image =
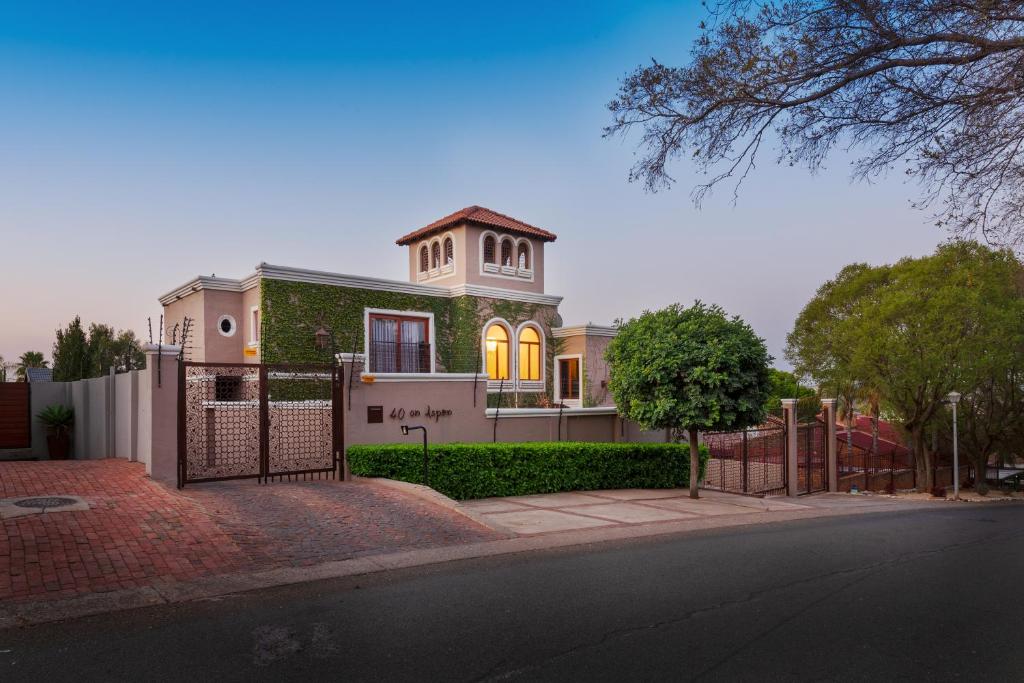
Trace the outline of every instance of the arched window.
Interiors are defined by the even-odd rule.
[[[530,269],[530,260],[529,247],[527,243],[521,242],[518,247],[517,260],[516,266],[523,269]]]
[[[489,235],[485,237],[483,246],[484,262],[492,264],[495,263],[495,238]]]
[[[431,247],[431,268],[436,269],[440,267],[441,253],[440,246],[440,242],[434,242]]]
[[[447,265],[452,263],[454,258],[453,254],[454,250],[453,240],[449,237],[444,240],[444,264]]]
[[[428,269],[428,250],[426,245],[421,247],[419,257],[419,268],[421,272],[426,272]]]
[[[541,380],[541,353],[540,336],[534,327],[528,326],[521,330],[519,336],[519,348],[518,363],[520,380]]]
[[[510,375],[509,338],[508,331],[501,325],[496,323],[488,327],[485,338],[486,366],[488,377],[492,380],[508,380]]]
[[[501,266],[512,266],[514,265],[512,261],[513,247],[511,239],[506,239],[502,241],[501,248]]]

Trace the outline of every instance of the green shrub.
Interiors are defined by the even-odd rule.
[[[689,486],[689,447],[681,444],[635,443],[537,442],[533,443],[461,443],[433,445],[429,447],[430,487],[452,498],[464,499],[584,490],[631,488],[675,488]],[[413,483],[423,483],[423,446],[409,444],[351,445],[347,450],[351,472],[359,476],[388,478]],[[701,455],[702,477],[708,451],[702,446]]]

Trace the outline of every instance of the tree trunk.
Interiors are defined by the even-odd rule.
[[[988,453],[972,458],[975,470],[974,485],[974,490],[980,495],[985,496],[989,491],[989,487],[986,479],[987,471]]]
[[[699,484],[700,466],[700,459],[698,441],[698,430],[690,427],[689,432],[690,460],[689,491],[690,498],[695,499],[699,498],[698,488]]]
[[[934,471],[931,466],[931,459],[929,456],[929,451],[925,442],[922,428],[916,427],[910,431],[917,474],[918,489],[930,492],[934,486]]]
[[[878,453],[879,431],[879,426],[878,424],[879,418],[877,406],[875,406],[873,410],[872,419],[872,455],[876,457]]]

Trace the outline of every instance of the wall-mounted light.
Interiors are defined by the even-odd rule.
[[[315,347],[322,350],[329,347],[331,334],[321,325],[317,329],[315,333]]]

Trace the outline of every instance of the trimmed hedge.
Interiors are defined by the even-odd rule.
[[[429,482],[432,488],[452,498],[465,499],[585,490],[632,488],[673,488],[689,486],[689,447],[681,444],[565,442],[536,442],[532,443],[459,443],[431,445],[429,449]],[[407,444],[351,445],[347,450],[351,472],[359,476],[388,478],[422,485],[423,446]],[[701,477],[704,470],[708,455],[706,448],[701,445]]]

